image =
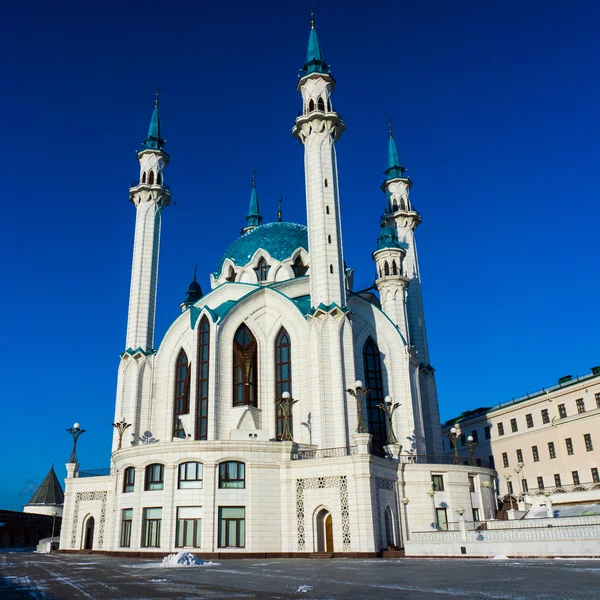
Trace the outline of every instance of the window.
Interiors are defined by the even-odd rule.
[[[559,417],[562,418],[566,418],[567,416],[567,414],[565,404],[560,404],[558,405]]]
[[[583,399],[577,399],[576,402],[576,407],[579,414],[587,412],[586,411],[585,404]]]
[[[322,112],[326,111],[325,110],[325,106],[324,101],[322,97],[319,97],[317,104],[318,110]]]
[[[592,441],[591,436],[590,434],[584,434],[584,439],[586,450],[587,452],[593,451],[593,445]]]
[[[478,437],[478,431],[476,430],[472,430],[471,435],[473,439],[473,442],[477,443],[479,442]]]
[[[174,396],[174,431],[173,436],[179,438],[185,438],[185,431],[178,415],[189,414],[190,369],[187,355],[183,349],[179,353],[176,365],[176,370]]]
[[[324,187],[328,187],[328,181],[325,177],[324,182]]]
[[[504,428],[503,423],[499,422],[497,426],[498,428],[498,434],[499,436],[503,436],[504,434]]]
[[[443,531],[447,531],[448,529],[447,511],[446,508],[435,508],[436,516],[436,523],[437,529]]]
[[[489,425],[484,427],[484,436],[486,440],[492,439],[491,438],[491,428]]]
[[[579,485],[580,483],[580,481],[578,471],[572,471],[572,477],[574,486],[575,485]]]
[[[202,463],[196,462],[187,462],[179,465],[178,476],[178,489],[199,489],[203,487],[203,467]]]
[[[267,278],[270,267],[267,263],[266,259],[262,256],[255,269],[258,281],[261,282],[267,281]]]
[[[495,463],[494,456],[492,455],[490,455],[488,459],[489,460],[490,468],[495,469]]]
[[[478,508],[474,508],[472,509],[473,517],[473,521],[477,522],[480,520],[479,515],[479,510]]]
[[[544,484],[543,477],[538,475],[537,480],[538,489],[543,490],[544,488]]]
[[[245,467],[244,463],[235,461],[229,461],[219,464],[219,488],[245,488]]]
[[[510,421],[511,426],[511,430],[512,432],[516,432],[518,431],[517,420],[516,418],[512,418]]]
[[[523,456],[521,448],[516,450],[517,462],[520,463],[524,462],[523,460]]]
[[[120,542],[120,547],[130,547],[131,543],[131,533],[132,525],[133,509],[122,509],[121,531]]]
[[[176,541],[175,543],[176,547],[192,547],[196,548],[201,547],[201,534],[202,512],[202,507],[177,507]]]
[[[233,345],[233,360],[234,366],[233,371],[234,375],[233,388],[233,406],[239,406],[248,405],[257,406],[257,344],[255,339],[248,327],[243,323],[238,329],[235,335]]]
[[[432,475],[432,489],[437,492],[438,491],[444,491],[444,482],[443,475]]]
[[[597,407],[598,408],[600,408],[600,393],[596,393],[595,396]]]
[[[388,276],[390,275],[390,271],[388,262],[386,261],[385,260],[384,267],[384,276]]]
[[[328,235],[328,242],[329,244],[333,243],[331,241],[331,235]]]
[[[556,488],[561,486],[561,478],[560,474],[554,474],[554,480]]]
[[[162,490],[164,486],[164,465],[160,464],[152,464],[147,466],[145,472],[145,484],[144,489],[147,491]]]
[[[397,275],[398,274],[398,270],[396,261],[394,259],[392,262],[392,273],[393,275]]]
[[[597,467],[593,467],[595,468],[591,468],[592,480],[595,483],[600,483],[600,476],[599,471]]]
[[[146,183],[146,172],[144,172],[142,176],[142,183]]]
[[[503,454],[502,452],[503,464],[505,468],[508,468],[509,466],[509,462],[508,455],[505,451]]]
[[[539,462],[540,458],[539,459],[539,454],[538,447],[536,446],[532,446],[532,450],[533,460],[535,462]]]
[[[305,276],[308,270],[308,266],[304,265],[301,257],[297,256],[293,263],[292,268],[295,277]]]
[[[526,492],[528,492],[528,486],[527,481],[526,479],[522,479],[521,482],[523,491]]]
[[[508,494],[513,495],[513,485],[512,481],[507,481],[507,488]]]
[[[530,428],[534,427],[533,418],[532,414],[526,414],[526,424],[528,428]]]
[[[160,172],[158,172],[157,177],[157,184],[160,185],[162,184],[162,173]]]
[[[196,402],[196,421],[195,440],[207,440],[208,411],[209,379],[209,358],[210,336],[210,328],[208,320],[205,315],[201,321],[198,330],[197,351],[197,379]]]
[[[330,273],[333,274],[334,272],[333,266],[334,265],[330,264]]]
[[[370,336],[366,341],[363,348],[364,386],[371,390],[366,399],[366,409],[367,425],[369,432],[372,436],[371,445],[371,450],[373,454],[384,457],[384,446],[386,443],[386,419],[385,412],[377,406],[383,404],[385,396],[383,386],[383,378],[381,364],[381,356],[377,345]]]
[[[275,399],[281,399],[284,392],[292,393],[292,375],[291,352],[291,343],[289,335],[285,329],[281,328],[275,341]],[[276,437],[279,441],[283,434],[285,420],[282,408],[276,404]],[[290,415],[290,429],[293,434],[293,423]]]
[[[162,508],[145,508],[143,511],[142,536],[142,547],[160,547],[160,539],[162,515]]]
[[[568,455],[572,455],[574,454],[574,450],[572,440],[571,438],[566,438],[565,441],[567,452]]]
[[[223,548],[232,547],[236,547],[241,548],[245,547],[245,507],[219,507],[219,536],[218,545]]]
[[[468,477],[469,481],[469,490],[470,492],[474,492],[476,491],[475,486],[475,478],[474,476],[470,476]]]
[[[124,470],[123,489],[123,493],[134,492],[135,476],[135,467],[129,467]]]
[[[150,185],[154,184],[154,172],[150,170],[148,182]]]
[[[330,214],[329,206],[326,206],[326,214]]]
[[[315,111],[314,110],[315,106],[314,101],[313,99],[310,99],[309,104],[309,109],[308,107],[309,112]]]
[[[549,458],[551,459],[555,459],[556,457],[555,447],[554,442],[549,442],[548,444]]]
[[[464,433],[463,433],[459,435],[461,446],[466,446],[466,438]]]
[[[548,409],[543,409],[541,412],[542,420],[543,424],[547,424],[550,422],[549,413]]]

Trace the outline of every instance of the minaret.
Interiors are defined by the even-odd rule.
[[[406,305],[410,342],[417,354],[419,365],[421,401],[428,454],[438,454],[442,449],[438,401],[433,368],[430,364],[428,345],[424,314],[419,266],[415,235],[415,230],[421,222],[421,217],[413,208],[410,198],[411,180],[405,176],[405,170],[400,161],[390,122],[389,129],[387,168],[385,172],[386,177],[381,187],[386,195],[388,203],[385,218],[388,225],[395,224],[398,240],[406,249],[403,271],[409,282],[407,292]]]
[[[248,213],[246,217],[247,225],[242,229],[241,233],[243,234],[257,227],[262,223],[263,219],[260,213],[258,198],[256,188],[256,169],[253,172],[252,188]]]
[[[343,307],[346,303],[337,166],[335,144],[346,126],[332,107],[331,97],[336,82],[329,72],[329,65],[324,61],[314,25],[313,13],[306,60],[297,87],[303,98],[302,115],[297,118],[292,133],[304,146],[305,177],[309,252],[310,256],[310,293],[312,306],[336,304]]]
[[[139,183],[130,189],[129,196],[136,209],[136,219],[129,306],[126,343],[126,349],[135,350],[140,347],[144,353],[153,349],[160,237],[162,209],[170,204],[171,192],[164,182],[163,170],[169,164],[169,156],[163,150],[165,142],[162,138],[159,111],[158,90],[147,138],[143,141],[144,148],[138,154],[140,169]]]

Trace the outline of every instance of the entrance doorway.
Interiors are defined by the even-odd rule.
[[[390,507],[388,505],[385,510],[385,524],[386,540],[386,544],[389,548],[395,546],[394,533],[393,523],[393,519]]]
[[[92,550],[93,546],[94,528],[95,523],[94,519],[91,515],[87,520],[85,524],[84,531],[84,540],[83,549]]]
[[[323,508],[316,514],[317,553],[318,552],[334,553],[333,530],[333,521],[332,516],[327,509]]]

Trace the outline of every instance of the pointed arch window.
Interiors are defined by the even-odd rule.
[[[145,171],[142,175],[142,183],[146,183],[146,173]]]
[[[394,275],[398,275],[398,271],[397,264],[395,260],[393,260],[392,263],[392,274]]]
[[[400,206],[401,210],[405,211],[406,209],[406,204],[404,199],[401,199],[400,204]]]
[[[210,329],[208,320],[205,315],[201,321],[198,330],[197,386],[196,395],[196,419],[195,440],[207,440],[208,409],[209,369],[209,359]]]
[[[385,260],[384,267],[384,274],[385,276],[389,276],[390,275],[390,271],[388,262],[386,261]]]
[[[185,431],[179,415],[189,414],[190,372],[190,367],[187,355],[182,348],[178,356],[176,366],[174,396],[174,430],[173,437],[185,438]]]
[[[151,170],[149,174],[149,178],[148,182],[150,185],[154,184],[154,172],[152,171]]]
[[[308,107],[309,112],[310,112],[314,111],[315,107],[314,100],[312,99],[310,99]]]
[[[317,105],[319,111],[324,112],[325,110],[325,105],[324,101],[322,97],[319,97]]]
[[[393,200],[392,204],[392,208],[394,212],[398,211],[398,204],[396,200]]]
[[[292,268],[293,272],[296,277],[304,276],[307,272],[308,268],[303,262],[301,257],[299,255],[294,261]]]
[[[258,382],[257,369],[257,343],[255,338],[247,326],[243,323],[238,329],[234,337],[233,346],[233,406],[241,406],[246,405],[257,406],[257,386]]]
[[[234,282],[236,277],[236,275],[234,270],[232,266],[230,264],[228,274],[226,278],[226,281],[230,282]]]
[[[160,172],[158,172],[157,177],[157,184],[160,185],[162,184],[162,173]]]
[[[270,267],[267,263],[266,259],[263,257],[261,257],[256,268],[255,269],[257,276],[259,282],[263,282],[267,280],[267,278]]]
[[[377,405],[382,404],[384,400],[383,380],[381,364],[381,356],[377,345],[370,336],[365,343],[363,350],[363,358],[365,387],[371,390],[366,399],[366,409],[368,429],[372,436],[371,452],[376,455],[380,456],[384,456],[384,446],[386,442],[386,424],[384,411],[378,408]]]
[[[281,399],[284,392],[288,392],[292,395],[292,375],[291,352],[291,342],[288,332],[282,327],[277,336],[275,343],[275,399]],[[276,404],[276,437],[279,441],[283,433],[284,425],[284,417],[283,412],[280,406]],[[290,429],[293,434],[293,422],[290,418]]]

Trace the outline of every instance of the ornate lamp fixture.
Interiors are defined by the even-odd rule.
[[[126,424],[125,417],[122,416],[120,420],[111,424],[116,428],[118,432],[119,438],[117,450],[120,450],[122,447],[122,441],[123,435],[126,429],[130,427],[133,424],[127,423]]]
[[[363,416],[363,408],[362,410],[363,401],[369,393],[371,389],[365,388],[363,390],[363,384],[361,380],[356,380],[354,384],[355,389],[348,388],[346,392],[355,397],[357,403],[358,421],[356,432],[359,433],[368,433],[368,430],[365,424]]]
[[[76,447],[77,441],[81,434],[85,433],[85,430],[81,429],[79,423],[75,423],[72,428],[65,430],[72,435],[73,439],[73,447],[72,452],[68,461],[68,463],[77,463],[78,461],[76,451]]]
[[[476,465],[476,461],[474,451],[475,447],[478,445],[478,442],[474,440],[473,436],[469,435],[467,438],[467,442],[466,444],[470,452],[471,456],[472,465]]]
[[[457,442],[459,435],[456,427],[452,427],[449,433],[444,434],[450,441],[454,448],[454,464],[458,465],[462,464],[458,452],[458,447]]]
[[[281,398],[275,400],[276,405],[280,407],[283,415],[284,423],[283,431],[281,437],[281,441],[293,441],[293,435],[290,427],[291,415],[292,417],[291,407],[298,401],[293,399],[288,391],[284,391]]]
[[[395,435],[393,428],[393,415],[395,411],[400,405],[399,403],[393,404],[391,396],[386,396],[383,403],[376,406],[385,412],[387,419],[388,423],[387,438],[387,444],[398,444],[398,441]]]

